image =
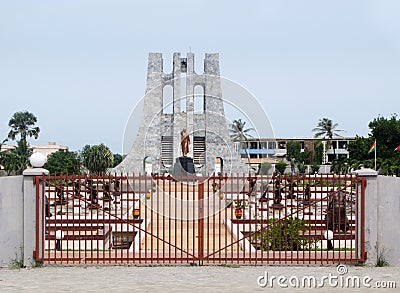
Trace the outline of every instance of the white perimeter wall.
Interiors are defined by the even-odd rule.
[[[377,223],[377,244],[378,254],[380,251],[391,266],[400,266],[400,178],[396,177],[378,176],[377,185],[377,216],[378,214]]]
[[[7,267],[11,265],[13,261],[17,261],[22,259],[23,243],[24,239],[23,226],[24,228],[23,211],[23,176],[11,176],[7,177],[0,177],[0,267]]]

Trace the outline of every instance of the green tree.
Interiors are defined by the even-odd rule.
[[[20,111],[22,112],[17,112],[13,115],[9,121],[9,126],[11,129],[8,134],[8,138],[15,140],[17,135],[20,135],[20,140],[27,144],[27,137],[33,137],[37,140],[40,130],[40,128],[36,126],[37,120],[36,116],[31,113],[27,111]]]
[[[275,164],[275,168],[278,173],[283,175],[285,172],[287,164],[284,162],[279,162]]]
[[[322,164],[323,158],[323,144],[320,142],[316,142],[314,146],[314,157],[313,164],[318,165]]]
[[[312,174],[317,174],[319,172],[320,166],[320,165],[314,162],[311,166]]]
[[[250,165],[250,157],[248,152],[249,144],[249,138],[253,138],[250,132],[255,130],[252,128],[246,128],[246,122],[239,119],[237,120],[234,120],[229,129],[231,139],[235,142],[239,142],[239,147],[240,149],[244,149],[247,156],[249,165]]]
[[[78,174],[80,171],[80,162],[79,158],[78,153],[74,152],[64,151],[58,151],[53,153],[52,153],[47,157],[47,161],[43,168],[47,169],[51,174],[59,174],[57,175],[66,174]]]
[[[7,138],[3,140],[0,144],[0,165],[3,157],[3,155],[2,148],[4,144],[9,140]]]
[[[289,161],[293,159],[296,160],[298,160],[300,156],[301,150],[301,143],[297,141],[287,141],[286,146],[287,154],[286,156]]]
[[[21,175],[24,170],[25,170],[29,163],[29,158],[32,152],[23,141],[18,141],[16,149],[6,151],[1,153],[0,163],[4,168],[8,175]]]
[[[377,144],[376,147],[376,156],[377,154],[376,164],[377,170],[383,175],[394,175],[398,176],[399,170],[398,166],[400,165],[400,152],[394,150],[400,143],[400,121],[395,113],[388,119],[380,116],[372,120],[369,124],[370,132],[369,137],[366,138],[357,136],[355,140],[349,143],[347,149],[352,162],[352,169],[362,166],[369,168],[375,168],[375,160],[373,154],[367,152],[376,139]]]
[[[291,172],[294,173],[295,171],[295,167],[298,162],[300,158],[301,148],[301,143],[297,141],[287,141],[286,146],[287,153],[286,156],[287,159],[290,163],[291,168]]]
[[[348,143],[347,149],[349,153],[349,157],[353,159],[361,161],[369,159],[371,159],[371,157],[368,152],[368,151],[370,147],[373,143],[374,142],[374,138],[370,137],[371,138],[366,138],[358,136],[356,136],[355,140],[352,141]]]
[[[17,169],[18,170],[20,165],[18,156],[17,156],[16,152],[12,151],[6,151],[4,152],[3,152],[0,159],[0,163],[3,167],[7,175],[13,175],[17,173]]]
[[[298,169],[300,174],[305,174],[306,168],[306,163],[310,163],[311,152],[309,150],[305,150],[299,154],[298,161],[297,159],[296,165]]]
[[[393,159],[396,154],[394,150],[400,143],[400,121],[395,113],[388,119],[382,117],[378,117],[369,123],[369,127],[371,132],[370,136],[378,142],[376,147],[377,153],[377,157],[387,159]]]
[[[91,174],[95,174],[97,175],[105,173],[107,169],[112,167],[114,162],[114,158],[112,153],[108,147],[103,144],[99,144],[101,145],[97,145],[91,146],[87,145],[84,147],[82,152],[83,164],[89,171]]]
[[[23,170],[26,168],[29,163],[29,158],[32,152],[29,148],[29,145],[27,141],[27,137],[33,137],[37,140],[40,130],[40,128],[36,126],[37,120],[36,116],[29,112],[25,111],[21,111],[13,114],[9,121],[9,126],[11,129],[8,134],[8,138],[15,140],[18,135],[20,136],[20,140],[17,141],[17,145],[16,149],[6,152],[2,154],[1,162],[8,174],[22,174]]]
[[[317,125],[312,131],[315,132],[314,137],[316,138],[323,137],[327,142],[327,149],[329,149],[331,145],[333,137],[336,136],[342,136],[337,133],[343,131],[337,129],[338,125],[337,123],[333,123],[331,119],[325,118],[321,118],[323,119],[320,119]],[[334,155],[336,158],[335,148],[333,148]]]
[[[112,167],[116,167],[117,166],[122,162],[125,157],[125,155],[123,155],[115,153],[114,155],[113,153],[113,156],[114,162]]]

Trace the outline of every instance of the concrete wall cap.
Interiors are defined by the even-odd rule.
[[[41,168],[33,168],[31,169],[27,169],[23,171],[23,175],[26,176],[36,176],[45,175],[49,175],[49,171],[47,169]]]
[[[363,169],[353,171],[352,174],[355,174],[359,176],[377,176],[378,174],[378,172],[376,170],[368,168],[361,168]]]

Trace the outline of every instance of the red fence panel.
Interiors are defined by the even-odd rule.
[[[271,263],[322,264],[326,263],[361,262],[365,260],[363,228],[364,222],[364,197],[365,180],[354,176],[344,175],[268,176],[219,176],[178,178],[159,176],[122,175],[106,176],[67,175],[63,176],[40,176],[36,178],[37,190],[37,223],[44,223],[41,227],[37,226],[36,258],[46,263],[67,264],[186,264],[195,262],[201,264],[260,264]]]

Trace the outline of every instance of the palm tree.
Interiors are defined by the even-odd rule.
[[[89,170],[91,174],[100,175],[106,172],[107,168],[111,168],[114,162],[114,158],[112,153],[108,147],[103,144],[99,144],[101,145],[96,145],[92,146],[86,145],[82,151],[83,165]]]
[[[249,138],[252,138],[252,135],[248,133],[255,130],[252,128],[245,128],[245,126],[246,122],[239,119],[237,120],[234,120],[230,127],[229,131],[231,132],[230,136],[233,141],[238,142],[239,142],[239,149],[243,149],[243,145],[244,146],[246,147],[244,149],[248,159],[248,163],[250,167],[250,157],[248,152],[249,142]]]
[[[11,129],[8,134],[8,138],[15,140],[18,135],[20,135],[20,139],[17,143],[17,148],[11,151],[7,151],[7,154],[2,155],[3,166],[7,165],[8,173],[21,174],[28,164],[30,156],[32,152],[28,147],[27,138],[32,137],[37,138],[40,131],[39,127],[35,126],[37,120],[36,116],[29,112],[25,111],[21,112],[17,112],[13,115],[9,121],[9,126]]]
[[[323,136],[323,138],[327,140],[327,149],[329,149],[331,145],[333,137],[336,136],[342,136],[337,133],[343,131],[337,129],[338,123],[333,124],[332,120],[331,120],[327,118],[323,118],[321,119],[320,119],[317,125],[312,131],[316,133],[315,134],[314,137],[317,138]],[[336,158],[335,148],[333,148],[334,155]]]
[[[8,138],[15,140],[16,136],[19,135],[21,136],[21,140],[26,146],[27,137],[33,137],[37,139],[40,131],[40,127],[34,127],[37,120],[36,116],[29,112],[26,111],[22,112],[16,112],[11,118],[8,126],[12,128],[8,134]]]

